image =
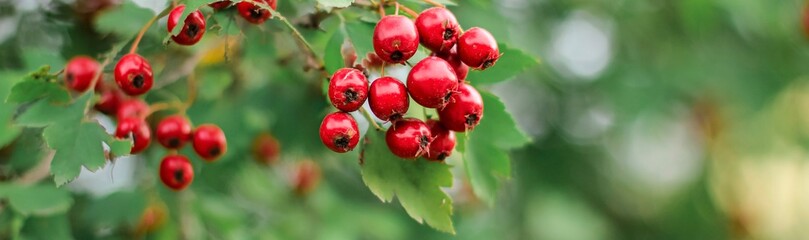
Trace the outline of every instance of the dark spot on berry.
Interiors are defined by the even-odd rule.
[[[450,101],[451,97],[453,92],[452,91],[448,91],[444,97],[443,98],[444,103],[446,103]]]
[[[144,77],[141,75],[137,75],[133,78],[132,82],[133,86],[137,87],[135,88],[140,88],[144,86],[145,81]]]
[[[347,149],[349,145],[349,142],[350,140],[348,136],[343,135],[343,136],[336,137],[334,140],[334,145],[339,149]]]
[[[443,39],[445,40],[449,40],[453,37],[454,33],[454,30],[450,28],[446,28],[443,34]]]
[[[359,95],[357,91],[355,91],[352,89],[346,89],[343,94],[346,100],[345,101],[346,105],[348,103],[351,103],[356,101],[359,99]]]
[[[465,116],[467,117],[466,118],[465,122],[468,128],[468,126],[474,126],[479,121],[479,117],[478,114],[469,114]]]
[[[254,7],[250,12],[250,14],[251,18],[258,19],[262,18],[262,17],[264,14],[261,8],[257,7]]]
[[[391,61],[392,60],[396,62],[401,61],[403,57],[403,53],[401,51],[397,50],[390,54]]]
[[[180,140],[176,138],[172,138],[168,140],[168,144],[170,148],[175,148],[179,147],[180,143]]]
[[[403,116],[402,114],[397,112],[398,113],[395,113],[391,114],[388,118],[389,121],[394,121],[402,118]]]
[[[488,68],[494,65],[494,60],[490,59],[489,59],[485,61],[484,61],[482,65],[482,67],[483,69]]]
[[[191,24],[187,25],[187,28],[185,32],[188,37],[194,37],[198,34],[200,29],[198,25],[196,24]]]
[[[66,78],[69,83],[72,83],[74,81],[74,77],[73,74],[69,73],[67,75],[66,73]]]
[[[183,170],[179,169],[175,171],[174,171],[173,175],[174,179],[177,183],[183,183],[184,181],[184,177],[185,175]]]
[[[210,149],[208,153],[209,153],[209,155],[213,157],[218,156],[221,152],[220,148],[218,147],[214,147]]]
[[[443,161],[444,160],[445,160],[448,155],[446,152],[442,152],[437,156],[437,160]]]
[[[430,140],[428,136],[424,135],[423,134],[420,138],[419,136],[419,143],[422,148],[426,148],[430,143]]]

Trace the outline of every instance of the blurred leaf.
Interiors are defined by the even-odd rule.
[[[185,19],[194,11],[198,10],[201,6],[205,5],[213,0],[188,0],[184,2],[185,6],[184,10],[179,18],[180,20],[178,23],[169,35],[174,36],[179,35],[185,25]],[[167,10],[170,11],[172,10]]]
[[[50,99],[53,102],[65,102],[70,99],[69,92],[58,83],[53,81],[58,81],[57,77],[49,73],[50,68],[48,65],[40,67],[40,69],[27,75],[22,81],[14,85],[6,99],[6,102],[13,103],[22,103],[31,101],[46,97]]]
[[[22,239],[74,239],[75,237],[71,235],[71,226],[69,221],[68,214],[60,214],[44,217],[34,217],[28,218],[25,222],[25,224],[21,230]]]
[[[0,104],[0,148],[4,147],[16,138],[22,132],[19,126],[14,125],[12,121],[17,109],[16,104],[8,103],[5,102],[10,93],[11,87],[19,81],[15,79],[21,79],[21,74],[14,72],[0,72],[0,79],[6,79],[0,82],[0,100],[4,100]]]
[[[137,34],[146,22],[154,16],[154,12],[148,9],[141,7],[130,1],[124,1],[124,3],[113,9],[104,12],[95,19],[95,27],[99,32],[117,35],[117,36],[126,38],[133,37]]]
[[[384,202],[389,202],[393,200],[394,194],[398,198],[401,204],[412,218],[421,223],[424,221],[433,228],[454,234],[454,229],[451,218],[452,210],[452,200],[440,187],[450,187],[452,183],[452,176],[449,170],[449,166],[443,163],[431,162],[424,159],[412,160],[401,159],[392,154],[385,143],[385,132],[368,129],[362,148],[361,159],[363,180],[372,192]]]
[[[345,67],[345,63],[343,60],[342,51],[341,51],[344,40],[343,34],[338,31],[334,31],[326,46],[324,54],[324,64],[327,72],[333,73],[339,69]]]
[[[65,66],[65,61],[59,52],[52,49],[38,48],[22,48],[23,56],[23,60],[25,64],[25,70],[30,71],[37,71],[42,70],[44,65],[51,66]]]
[[[66,212],[73,202],[73,200],[66,189],[58,189],[53,186],[39,185],[26,186],[9,184],[0,184],[0,198],[6,199],[11,207],[16,211],[26,216],[33,215],[44,216]]]
[[[328,8],[344,8],[349,6],[355,1],[353,0],[317,0],[318,4],[319,2],[323,7]]]
[[[200,75],[200,80],[202,80],[198,83],[199,89],[199,94],[200,98],[210,100],[219,98],[223,97],[223,92],[230,86],[232,82],[232,78],[229,72],[219,69],[212,69],[214,70],[206,71]]]
[[[231,36],[238,35],[242,32],[236,24],[233,14],[221,12],[217,12],[212,15],[211,19],[213,23],[209,29],[217,31],[217,34],[221,36],[226,35]]]
[[[502,55],[495,65],[483,71],[474,70],[470,69],[467,79],[467,82],[475,85],[486,84],[491,84],[511,79],[517,75],[539,64],[539,61],[535,58],[518,49],[511,48],[504,44],[500,44],[499,48]]]
[[[351,41],[358,56],[365,57],[367,53],[371,53],[374,52],[372,38],[374,30],[374,24],[358,21],[354,21],[352,22],[346,22],[345,25],[346,31],[350,40]]]
[[[83,214],[83,218],[100,226],[113,226],[121,224],[127,224],[134,227],[140,219],[147,205],[147,201],[145,196],[142,192],[128,191],[118,191],[90,203]]]

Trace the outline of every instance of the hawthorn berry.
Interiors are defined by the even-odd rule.
[[[272,16],[270,11],[263,9],[259,6],[253,3],[245,1],[246,2],[240,2],[236,5],[238,13],[246,20],[251,23],[256,24],[261,24]],[[270,6],[273,10],[277,10],[277,0],[255,0],[255,2],[262,2]]]
[[[321,171],[319,165],[313,161],[309,160],[305,160],[298,163],[295,167],[294,174],[292,179],[292,183],[293,187],[295,193],[301,196],[304,196],[314,190],[317,186],[321,178]]]
[[[342,112],[336,112],[327,115],[323,120],[320,127],[319,133],[321,141],[331,150],[338,153],[344,153],[353,150],[359,142],[359,132],[357,124],[354,118],[350,114]]]
[[[462,62],[470,67],[474,69],[483,70],[494,65],[499,58],[500,54],[496,40],[487,30],[475,27],[468,30],[462,34],[458,41],[458,53]]]
[[[67,62],[64,72],[65,80],[69,88],[79,92],[83,92],[90,88],[93,81],[93,77],[99,72],[99,63],[95,60],[86,56],[76,56]],[[99,73],[99,78],[102,78]]]
[[[164,225],[167,214],[165,205],[161,202],[156,203],[150,203],[149,206],[145,208],[142,214],[139,222],[137,226],[135,231],[137,235],[142,235],[146,233],[152,232],[158,229]]]
[[[121,93],[117,88],[113,87],[109,87],[103,84],[100,80],[96,86],[97,91],[101,93],[99,99],[94,106],[96,110],[105,114],[109,115],[118,112],[119,106],[121,101],[123,97]]]
[[[192,12],[185,18],[183,27],[179,35],[175,35],[171,36],[172,40],[181,45],[192,45],[198,42],[204,34],[206,29],[206,24],[205,19],[201,11],[197,10]],[[178,24],[181,16],[186,6],[182,4],[175,7],[170,13],[167,22],[167,29],[170,34]]]
[[[430,143],[434,140],[427,125],[421,120],[413,118],[404,118],[396,121],[393,124],[386,132],[386,142],[389,149],[396,156],[407,159],[413,159],[428,154]]]
[[[162,159],[159,169],[159,174],[162,182],[168,187],[173,190],[178,191],[182,190],[188,186],[193,181],[194,175],[193,167],[187,157],[180,155],[168,155]]]
[[[426,123],[429,129],[433,139],[429,147],[429,153],[424,157],[430,160],[441,161],[450,156],[456,144],[456,138],[454,132],[450,131],[446,128],[438,121],[430,119]]]
[[[403,63],[412,57],[417,52],[419,41],[419,36],[413,21],[404,16],[394,15],[389,15],[381,18],[374,29],[373,38],[373,46],[376,54],[385,61],[391,63]]]
[[[279,141],[272,135],[268,133],[261,133],[253,139],[252,150],[253,156],[255,160],[259,163],[266,165],[270,165],[276,163],[280,157],[281,147]]]
[[[444,108],[437,111],[441,122],[443,126],[450,130],[458,132],[463,132],[474,129],[483,117],[483,103],[481,95],[471,85],[463,84],[458,89],[457,93],[453,94],[449,103]]]
[[[180,149],[191,137],[192,127],[188,120],[184,117],[179,115],[174,115],[165,118],[158,123],[156,130],[156,137],[158,142],[165,147],[169,149]]]
[[[445,106],[453,93],[457,88],[459,83],[452,66],[446,61],[440,58],[431,56],[420,61],[410,70],[407,80],[407,88],[410,95],[416,102],[425,107],[430,108],[441,108]]]
[[[211,162],[216,160],[221,156],[225,154],[227,150],[227,144],[225,134],[218,126],[211,124],[203,124],[196,128],[193,133],[193,148],[198,155],[205,160]]]
[[[129,99],[123,101],[119,103],[117,109],[116,116],[119,120],[130,117],[139,118],[144,118],[149,111],[149,107],[143,100],[137,99]]]
[[[224,0],[226,1],[220,1],[209,3],[208,5],[215,10],[220,10],[224,9],[228,7],[232,4],[232,1],[228,0]]]
[[[332,104],[339,110],[347,112],[355,111],[361,107],[365,102],[368,96],[368,81],[361,71],[351,68],[343,68],[336,71],[332,76],[329,83],[328,94]]]
[[[445,8],[439,7],[434,7],[425,10],[419,14],[415,21],[416,28],[422,45],[434,52],[441,52],[441,53],[449,51],[457,42],[461,29],[454,15],[450,11]]]
[[[115,66],[114,73],[115,81],[121,90],[128,95],[133,96],[141,95],[151,89],[153,82],[153,74],[152,69],[148,61],[141,56],[135,53],[131,53],[123,56]]]
[[[468,74],[469,68],[466,64],[463,63],[458,55],[457,51],[457,47],[453,47],[450,51],[445,53],[433,52],[430,56],[436,56],[448,62],[452,67],[459,81],[459,84],[463,82],[466,78]]]
[[[149,146],[151,138],[151,133],[148,125],[145,120],[140,118],[134,117],[129,117],[120,119],[117,127],[115,132],[115,136],[120,139],[132,138],[133,144],[130,153],[132,154],[136,154],[141,152]]]
[[[371,110],[376,117],[385,121],[391,121],[401,118],[408,111],[410,100],[405,86],[400,80],[387,76],[376,80],[371,84],[369,92],[369,103]]]

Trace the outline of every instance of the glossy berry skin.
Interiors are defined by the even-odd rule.
[[[448,52],[457,42],[461,29],[454,15],[450,11],[445,8],[439,7],[434,7],[425,10],[419,14],[415,21],[421,44],[427,48],[434,52]]]
[[[295,167],[294,174],[292,178],[292,185],[295,193],[301,196],[304,196],[313,191],[317,186],[321,178],[321,170],[318,164],[313,161],[309,160],[305,160],[298,163]]]
[[[408,75],[407,84],[408,91],[411,97],[419,104],[428,108],[441,108],[445,106],[453,93],[457,88],[459,82],[451,65],[443,59],[436,57],[428,57],[415,64]]]
[[[117,111],[116,116],[119,120],[130,117],[139,118],[144,118],[146,114],[147,114],[149,110],[149,106],[143,101],[139,99],[129,99],[123,101],[119,103]]]
[[[401,118],[408,111],[410,100],[405,86],[400,80],[387,76],[375,80],[371,85],[369,92],[369,103],[371,110],[377,118],[387,121],[395,120]]]
[[[271,165],[277,162],[279,159],[281,151],[281,147],[279,141],[275,137],[268,133],[262,133],[256,137],[253,141],[252,148],[254,159],[259,163],[266,165]]]
[[[441,53],[433,52],[430,56],[436,56],[448,62],[452,67],[460,83],[464,82],[467,76],[469,71],[469,67],[463,63],[458,55],[457,51],[457,47],[453,47],[449,52],[445,53]]]
[[[239,14],[246,20],[251,23],[256,24],[260,24],[264,22],[271,17],[271,12],[267,10],[260,8],[259,6],[249,2],[239,2],[236,6]],[[277,9],[277,0],[256,0],[256,2],[263,2],[269,6],[274,10]]]
[[[133,145],[130,153],[135,154],[139,153],[146,149],[149,145],[151,140],[151,133],[148,125],[143,119],[134,117],[130,117],[126,118],[120,119],[117,127],[115,132],[115,136],[120,139],[126,139],[131,137],[133,141]]]
[[[381,59],[387,62],[396,64],[404,62],[411,58],[417,51],[419,42],[419,36],[413,21],[404,16],[394,15],[389,15],[381,18],[375,27],[373,37],[373,44],[375,52]]]
[[[358,110],[365,102],[368,96],[368,81],[361,71],[351,68],[343,68],[336,71],[332,76],[329,83],[328,94],[331,102],[333,106],[342,111],[349,112]]]
[[[194,176],[193,168],[188,158],[182,155],[168,155],[162,159],[159,169],[159,174],[162,182],[168,187],[173,190],[178,191],[182,190],[189,186],[193,180]]]
[[[208,5],[215,10],[220,10],[224,9],[228,7],[232,4],[232,1],[226,0],[224,1],[220,1],[209,3]]]
[[[424,157],[429,160],[440,161],[446,160],[445,159],[450,156],[456,144],[456,137],[454,132],[450,131],[446,128],[438,121],[430,119],[426,123],[430,130],[433,140],[430,144],[428,154]]]
[[[336,112],[327,115],[322,121],[319,132],[320,138],[324,145],[333,151],[339,153],[347,152],[353,150],[359,142],[359,132],[357,124],[354,118],[350,114],[342,112]]]
[[[439,109],[438,113],[441,123],[448,129],[457,132],[464,132],[468,130],[473,130],[475,126],[477,126],[483,117],[483,102],[480,94],[471,85],[463,84],[458,88],[458,92],[453,95],[450,101],[443,109]]]
[[[102,83],[104,82],[99,82],[96,86],[98,92],[100,92],[100,96],[98,100],[94,106],[96,110],[103,113],[108,115],[117,113],[119,106],[122,101],[123,97],[121,92],[117,88],[105,86]]]
[[[494,66],[500,55],[497,43],[494,37],[485,29],[475,27],[467,30],[458,40],[458,53],[463,63],[474,69],[481,70]]]
[[[159,143],[166,148],[171,149],[177,149],[182,148],[187,141],[191,139],[192,135],[192,127],[189,121],[185,117],[178,115],[174,115],[165,118],[158,123],[156,130],[156,138]]]
[[[210,124],[203,124],[196,128],[193,133],[193,148],[198,155],[205,160],[211,162],[216,160],[221,156],[225,154],[227,150],[227,144],[225,134],[218,126]]]
[[[394,122],[392,126],[386,131],[386,142],[389,149],[396,156],[407,159],[414,159],[427,154],[428,153],[430,144],[433,140],[433,138],[427,125],[421,120],[413,118],[404,118]]]
[[[94,77],[99,71],[99,63],[95,60],[86,56],[76,56],[67,62],[64,72],[65,80],[69,88],[78,92],[83,92],[89,89]],[[99,79],[101,76],[99,73]]]
[[[148,61],[138,54],[132,53],[123,56],[115,66],[114,73],[115,80],[120,89],[129,96],[137,96],[145,93],[150,90],[153,84],[153,74],[152,69]]]
[[[206,23],[203,15],[198,9],[197,11],[192,12],[185,18],[183,27],[178,35],[171,36],[172,40],[181,45],[192,45],[198,42],[204,34],[206,29]],[[179,5],[170,12],[167,22],[167,29],[170,34],[178,24],[181,16],[186,6],[184,5]]]

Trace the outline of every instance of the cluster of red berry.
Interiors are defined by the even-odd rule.
[[[395,78],[385,75],[369,84],[365,75],[357,69],[345,68],[335,71],[330,80],[328,94],[331,102],[340,112],[331,113],[324,118],[320,128],[320,138],[327,147],[336,152],[341,153],[352,150],[359,142],[359,131],[355,120],[347,112],[357,111],[368,99],[371,110],[378,118],[392,123],[386,134],[386,142],[391,152],[400,157],[410,159],[423,156],[431,160],[441,161],[450,155],[456,144],[454,132],[463,132],[475,128],[483,116],[483,101],[477,90],[465,82],[469,68],[483,70],[494,65],[500,56],[496,40],[487,30],[475,27],[463,32],[454,15],[447,8],[435,7],[423,11],[414,21],[404,16],[394,15],[382,17],[375,27],[373,38],[375,54],[387,63],[400,64],[406,63],[417,51],[419,44],[432,51],[431,55],[416,63],[409,72],[406,84]],[[439,116],[439,121],[429,119],[425,122],[419,119],[403,117],[408,110],[410,97],[421,106],[436,109]]]

